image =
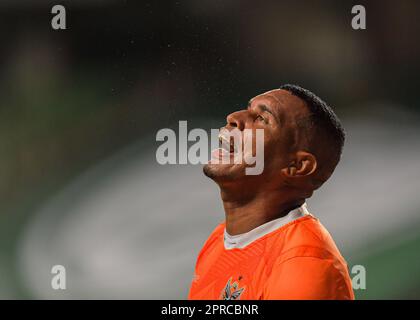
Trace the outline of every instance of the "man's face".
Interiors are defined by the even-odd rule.
[[[243,158],[239,163],[232,163],[226,164],[215,161],[217,158],[222,159],[222,150],[214,150],[212,153],[212,159],[208,164],[204,166],[204,172],[207,176],[220,183],[232,181],[244,180],[251,181],[255,184],[256,181],[266,182],[281,179],[280,174],[280,170],[289,165],[290,157],[295,147],[295,143],[298,136],[296,120],[306,117],[308,113],[305,103],[299,98],[285,90],[277,89],[259,95],[250,100],[247,108],[228,115],[226,127],[221,128],[220,133],[221,138],[224,139],[224,133],[235,131],[239,132],[242,136],[243,145],[246,145],[249,137],[244,135],[245,129],[252,133],[252,148],[253,154],[255,157],[256,135],[256,129],[264,129],[264,170],[260,175],[256,176],[245,175],[245,168],[254,166],[246,163]],[[225,155],[233,160],[235,157],[235,151],[232,146],[232,149],[226,148]],[[247,150],[243,150],[242,158],[246,155]]]

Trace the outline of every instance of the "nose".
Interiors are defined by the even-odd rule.
[[[247,112],[246,110],[242,110],[240,111],[234,112],[228,115],[226,119],[227,121],[227,123],[230,127],[237,128],[242,131],[244,130],[247,117]]]

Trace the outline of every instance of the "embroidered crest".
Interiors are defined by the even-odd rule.
[[[222,300],[239,300],[241,296],[245,289],[245,287],[239,288],[239,286],[238,282],[233,282],[232,284],[232,276],[227,282],[227,283],[224,289],[222,290],[220,298]]]

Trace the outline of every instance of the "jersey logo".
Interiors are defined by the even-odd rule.
[[[222,290],[220,298],[222,300],[239,300],[241,296],[245,289],[245,287],[239,288],[239,286],[238,282],[235,282],[231,283],[232,281],[232,276],[227,282],[227,283],[224,289]]]

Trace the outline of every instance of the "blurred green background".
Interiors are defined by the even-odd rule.
[[[276,1],[272,2],[193,0],[164,2],[104,1],[39,1],[21,0],[0,3],[0,209],[0,298],[185,298],[197,253],[202,243],[223,215],[216,188],[202,176],[198,166],[161,167],[155,163],[156,130],[175,125],[182,119],[206,128],[222,126],[226,114],[245,106],[249,98],[285,83],[297,83],[317,93],[333,106],[347,130],[348,138],[343,160],[330,182],[309,201],[309,206],[332,233],[350,266],[363,264],[367,271],[367,289],[355,291],[358,299],[420,298],[420,201],[418,197],[420,170],[420,105],[418,97],[420,63],[418,42],[420,1]],[[68,288],[63,292],[53,291],[50,286],[51,268],[55,264],[66,265]],[[356,31],[351,28],[351,7],[356,4],[366,5],[368,29]],[[51,9],[54,4],[63,4],[67,11],[67,30],[53,30]]]

